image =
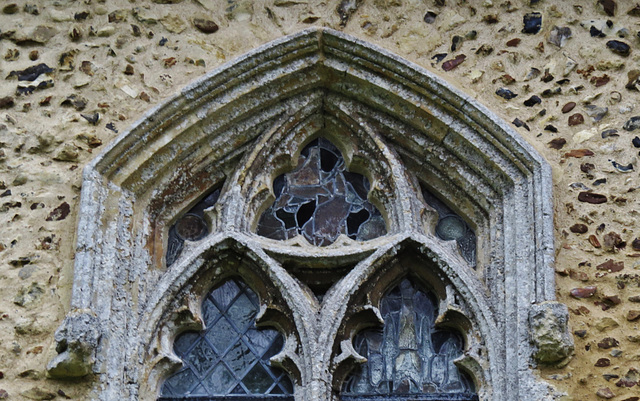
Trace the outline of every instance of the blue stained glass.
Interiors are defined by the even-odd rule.
[[[436,224],[436,235],[440,238],[447,241],[454,240],[457,242],[458,248],[465,260],[474,268],[476,268],[476,250],[477,244],[475,232],[466,222],[444,203],[423,187],[422,192],[424,198],[427,204],[435,209],[438,214],[438,221]]]
[[[384,296],[379,307],[385,323],[382,329],[372,329],[363,331],[357,334],[354,340],[354,346],[357,352],[366,357],[367,361],[348,377],[344,384],[341,396],[343,400],[357,399],[362,400],[408,399],[415,400],[478,400],[472,381],[458,370],[453,361],[462,355],[463,343],[461,336],[456,332],[435,329],[436,307],[436,300],[412,284],[408,279],[404,279],[401,283]]]
[[[178,372],[167,378],[161,389],[160,401],[195,400],[225,400],[231,395],[237,400],[274,399],[292,400],[293,387],[288,377],[280,370],[270,366],[269,358],[281,350],[284,342],[281,334],[272,329],[257,329],[254,324],[256,315],[259,309],[258,299],[255,293],[243,282],[234,279],[227,281],[209,293],[202,304],[203,316],[207,328],[201,332],[187,332],[179,335],[174,344],[174,351],[183,361],[184,365]]]
[[[278,240],[286,240],[302,234],[312,245],[325,246],[332,244],[341,233],[357,241],[366,241],[386,234],[386,224],[380,212],[367,198],[370,186],[368,179],[363,175],[347,171],[344,159],[340,152],[331,142],[323,137],[313,141],[302,150],[296,170],[279,176],[274,180],[273,188],[276,199],[273,205],[263,213],[258,224],[258,235]]]

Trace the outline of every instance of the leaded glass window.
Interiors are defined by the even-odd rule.
[[[436,234],[439,238],[447,241],[451,240],[455,240],[462,255],[475,269],[476,265],[476,249],[477,245],[475,232],[464,220],[443,202],[426,189],[422,187],[422,193],[426,203],[435,209],[438,214],[438,221],[436,224]]]
[[[453,361],[462,355],[463,345],[462,337],[457,332],[435,328],[436,302],[434,297],[418,288],[408,279],[404,279],[400,284],[388,292],[381,300],[380,311],[385,323],[383,329],[371,329],[360,332],[354,339],[354,345],[357,352],[367,358],[366,362],[345,381],[341,398],[345,400],[369,400],[400,399],[423,400],[465,400],[469,401],[478,399],[472,381],[457,368]]]
[[[346,170],[345,161],[340,151],[328,139],[320,138],[308,144],[301,152],[297,169],[279,176],[274,180],[273,188],[276,199],[273,205],[262,214],[258,226],[258,234],[272,239],[285,240],[302,234],[312,245],[325,246],[332,244],[341,233],[361,242],[387,234],[385,223],[380,211],[366,199],[371,186],[365,176]]]
[[[218,188],[209,193],[199,202],[183,215],[170,227],[166,255],[166,262],[167,266],[171,266],[180,255],[184,247],[184,241],[196,241],[205,237],[210,232],[204,218],[204,210],[214,205],[217,201],[220,195],[221,190]]]
[[[259,307],[258,297],[246,284],[234,278],[225,282],[207,295],[202,306],[203,318],[207,328],[200,332],[184,332],[174,342],[174,353],[183,360],[183,367],[164,382],[160,401],[195,400],[223,400],[232,399],[238,401],[264,399],[292,400],[293,387],[288,377],[280,370],[270,366],[269,359],[281,350],[283,343],[283,336],[274,329],[259,329],[255,327],[255,320]]]

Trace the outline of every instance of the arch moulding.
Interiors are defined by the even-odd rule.
[[[465,337],[465,353],[455,363],[474,379],[480,400],[520,401],[556,399],[555,389],[535,376],[536,361],[557,362],[569,356],[572,344],[566,328],[567,309],[555,301],[551,170],[542,157],[513,130],[490,111],[427,70],[368,43],[329,29],[311,29],[276,40],[208,73],[147,114],[84,169],[71,309],[56,335],[58,355],[48,364],[49,375],[58,379],[96,374],[93,400],[154,400],[163,379],[181,364],[171,349],[174,338],[184,330],[202,328],[200,301],[207,291],[226,277],[239,276],[259,295],[262,306],[257,322],[275,327],[285,335],[285,347],[271,362],[283,368],[295,382],[295,400],[338,400],[342,378],[363,358],[355,352],[350,340],[360,328],[382,323],[376,302],[389,284],[409,275],[435,291],[440,303],[437,322],[457,328]],[[295,167],[302,148],[317,137],[327,137],[343,153],[348,170],[364,174],[372,184],[369,197],[386,219],[387,235],[368,241],[356,241],[341,235],[332,246],[314,247],[298,237],[287,241],[272,240],[255,235],[257,220],[274,199],[273,178]],[[435,234],[436,211],[425,203],[423,191],[433,193],[472,226],[477,238],[476,262],[463,258],[454,241],[444,241]],[[222,189],[216,204],[204,210],[208,235],[196,241],[187,241],[174,262],[166,263],[170,226],[215,188]],[[336,272],[322,296],[303,277],[315,274],[314,265]]]

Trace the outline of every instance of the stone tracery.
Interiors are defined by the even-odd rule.
[[[529,305],[553,300],[553,259],[549,169],[543,160],[508,127],[479,105],[424,70],[375,47],[330,30],[310,30],[279,40],[211,73],[156,110],[154,114],[131,129],[85,170],[73,302],[74,314],[70,314],[57,338],[69,346],[50,364],[50,372],[64,372],[80,355],[109,386],[98,391],[101,401],[121,397],[153,399],[162,380],[181,365],[170,347],[177,332],[202,326],[199,298],[213,285],[236,273],[254,288],[262,301],[258,321],[276,328],[286,337],[283,350],[271,359],[292,377],[296,400],[335,400],[346,376],[362,359],[350,341],[359,330],[381,324],[376,298],[387,292],[389,283],[411,273],[433,287],[439,301],[437,321],[457,327],[466,337],[464,355],[454,362],[475,379],[480,399],[533,400],[551,390],[535,378],[530,367]],[[368,198],[385,219],[387,235],[364,242],[346,236],[325,247],[312,247],[294,238],[281,243],[255,235],[260,216],[276,198],[272,184],[277,175],[295,168],[302,145],[316,137],[326,137],[340,149],[348,171],[367,174],[371,187]],[[443,199],[455,199],[456,210],[473,224],[478,242],[475,272],[456,244],[436,236],[437,211],[425,204],[419,193],[420,182]],[[223,184],[216,204],[202,210],[209,235],[184,239],[184,247],[172,264],[163,262],[170,225],[206,192]],[[81,325],[90,318],[100,322],[97,334]],[[405,271],[396,262],[401,256],[410,258]],[[525,224],[518,218],[523,215],[536,217]],[[513,286],[512,296],[500,296]],[[107,295],[111,302],[97,302]]]

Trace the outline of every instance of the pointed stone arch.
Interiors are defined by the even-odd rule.
[[[71,311],[56,335],[60,353],[48,366],[51,376],[77,376],[91,372],[98,374],[97,399],[108,400],[114,394],[127,399],[152,399],[163,374],[173,364],[170,339],[187,326],[169,328],[179,299],[189,299],[190,283],[218,267],[203,258],[216,256],[228,243],[243,244],[247,256],[269,273],[265,276],[279,292],[298,333],[318,330],[318,324],[328,324],[322,360],[313,359],[310,338],[290,337],[278,361],[297,379],[296,399],[330,400],[337,397],[331,375],[348,360],[359,360],[344,335],[344,308],[365,281],[374,276],[380,260],[407,248],[431,261],[424,267],[438,272],[440,283],[462,298],[474,333],[488,353],[467,364],[481,385],[483,400],[542,400],[553,390],[534,377],[531,358],[535,351],[530,332],[531,307],[555,300],[551,172],[543,158],[503,121],[481,105],[430,72],[377,47],[330,29],[311,29],[276,40],[208,73],[144,116],[84,169]],[[373,185],[369,196],[386,216],[388,235],[361,244],[347,239],[318,251],[296,241],[278,242],[254,235],[257,219],[273,198],[273,177],[295,166],[296,154],[306,142],[318,136],[330,137],[341,150],[349,168],[367,175]],[[436,194],[475,229],[478,241],[477,270],[461,257],[453,243],[438,239],[434,231],[435,212],[419,196],[421,186]],[[219,201],[205,212],[210,234],[202,240],[185,242],[185,250],[171,267],[164,262],[170,226],[212,188],[223,187]],[[361,276],[354,282],[338,279],[327,296],[340,311],[320,302],[304,284],[290,276],[282,266],[289,262],[313,264],[315,259],[325,266],[355,266],[348,274]],[[198,307],[188,303],[184,305],[198,321]],[[375,319],[375,313],[365,312],[365,319]],[[563,308],[550,308],[562,316]]]

